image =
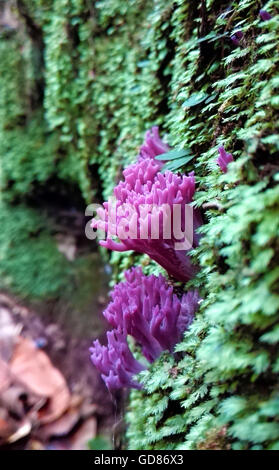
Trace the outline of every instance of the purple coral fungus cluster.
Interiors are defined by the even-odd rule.
[[[192,246],[197,246],[199,240],[195,230],[201,223],[201,216],[197,210],[192,210],[192,226],[186,215],[185,207],[192,201],[195,190],[195,179],[193,173],[181,176],[168,171],[160,173],[164,162],[154,158],[170,149],[160,138],[157,126],[153,128],[145,134],[145,142],[141,147],[136,163],[129,166],[123,171],[124,179],[114,189],[114,195],[116,199],[113,218],[109,202],[105,202],[98,212],[99,219],[93,219],[92,226],[107,232],[107,239],[100,242],[102,246],[115,251],[124,251],[131,250],[147,254],[178,280],[187,281],[195,275],[196,269],[192,264],[188,253],[189,249],[177,249],[177,242],[184,242],[187,229],[191,225],[192,235]],[[151,362],[158,358],[163,351],[172,351],[193,319],[199,303],[198,291],[190,291],[179,298],[163,276],[145,276],[140,268],[134,268],[125,272],[125,281],[115,285],[111,295],[112,299],[103,314],[113,329],[107,332],[107,346],[101,345],[99,340],[94,341],[91,351],[91,360],[101,373],[103,379],[108,389],[113,390],[125,387],[132,388],[142,388],[136,380],[135,375],[147,368],[147,363],[142,363],[135,358],[129,347],[127,336],[132,337],[141,350],[146,361]],[[233,161],[233,157],[220,145],[217,162],[223,172],[227,171],[228,164]],[[174,214],[178,206],[180,234],[175,233]],[[171,221],[171,237],[166,234],[166,222]],[[119,241],[113,241],[112,236],[118,236]]]
[[[135,359],[129,348],[126,335],[130,335],[141,348],[143,356],[151,363],[165,350],[172,351],[174,346],[182,337],[183,333],[192,321],[198,307],[199,297],[197,291],[190,291],[179,299],[163,276],[157,277],[153,275],[145,276],[140,268],[133,268],[129,271],[126,271],[125,276],[127,280],[116,285],[111,295],[112,300],[103,314],[114,330],[107,332],[108,345],[103,347],[97,339],[90,350],[93,364],[98,368],[109,390],[125,387],[134,388],[140,388],[139,383],[132,377],[147,367]]]
[[[98,211],[98,218],[93,219],[92,227],[104,230],[107,234],[107,240],[99,242],[102,246],[115,251],[133,250],[148,255],[166,269],[168,273],[178,280],[187,281],[195,275],[196,269],[192,264],[188,253],[189,249],[198,244],[198,237],[195,230],[202,223],[199,211],[191,208],[187,211],[188,204],[192,202],[195,189],[195,179],[193,173],[181,176],[168,171],[161,173],[163,162],[154,158],[169,151],[169,146],[160,139],[158,127],[154,127],[145,134],[144,144],[140,148],[136,163],[129,166],[123,171],[124,179],[114,189],[115,202],[111,208],[109,200]],[[145,276],[140,268],[134,268],[125,272],[126,281],[116,284],[111,295],[112,300],[103,314],[113,329],[107,332],[107,346],[100,345],[99,339],[95,341],[90,351],[93,364],[98,368],[108,389],[113,390],[124,387],[133,388],[142,388],[134,376],[148,366],[140,362],[133,356],[127,341],[127,336],[132,337],[141,350],[147,362],[153,362],[165,350],[172,351],[176,343],[180,341],[184,332],[191,322],[198,307],[199,300],[198,291],[191,291],[179,298],[163,276]],[[117,236],[119,241],[112,240],[112,236]]]
[[[114,209],[114,217],[111,217],[111,209],[109,202],[105,202],[102,208],[98,210],[98,219],[93,219],[92,227],[104,230],[107,234],[107,240],[99,242],[102,246],[115,251],[124,251],[133,250],[139,253],[145,253],[162,266],[167,272],[178,280],[187,281],[193,277],[197,271],[187,254],[190,248],[197,246],[199,240],[195,230],[202,224],[200,212],[189,205],[192,201],[195,190],[195,178],[193,173],[181,176],[168,171],[160,173],[163,163],[153,158],[165,152],[170,148],[160,139],[157,127],[153,127],[151,131],[147,132],[136,163],[128,166],[123,172],[124,181],[120,182],[114,189],[114,195],[116,199]],[[120,242],[116,242],[111,237],[118,236]]]

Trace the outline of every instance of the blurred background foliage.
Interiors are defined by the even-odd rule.
[[[84,209],[87,203],[106,199],[121,176],[121,170],[134,159],[145,130],[157,123],[171,146],[189,149],[195,157],[181,172],[194,169],[199,183],[196,204],[204,209],[203,240],[194,255],[202,268],[194,284],[199,288],[204,300],[199,314],[174,356],[164,355],[142,374],[145,391],[132,391],[127,419],[129,423],[126,446],[133,449],[279,449],[278,344],[279,277],[278,264],[278,178],[278,139],[279,79],[278,70],[279,2],[252,0],[231,1],[207,0],[192,2],[185,0],[54,0],[1,0],[0,41],[0,124],[1,193],[0,274],[2,286],[22,296],[50,299],[65,293],[70,297],[93,288],[91,256],[95,245],[86,243],[84,236]],[[113,253],[111,257],[114,282],[122,276],[123,270],[135,263],[142,264],[146,273],[157,272],[158,268],[144,256]],[[215,161],[220,143],[238,160],[227,175],[221,175]],[[69,235],[77,252],[74,261],[65,257],[60,247]],[[240,45],[236,47],[229,37],[240,28],[245,33]],[[258,13],[262,6],[272,14],[271,21],[261,22]]]

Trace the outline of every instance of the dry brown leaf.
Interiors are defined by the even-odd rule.
[[[14,351],[10,364],[10,369],[14,376],[24,384],[37,395],[49,397],[60,391],[65,385],[65,380],[61,374],[51,363],[47,355],[41,350],[36,348],[35,344],[31,340],[20,337]]]
[[[25,338],[19,337],[18,342],[15,347],[13,355],[10,364],[10,369],[15,378],[29,390],[38,396],[48,398],[48,405],[38,412],[39,419],[41,423],[49,423],[60,417],[66,410],[69,406],[70,402],[70,394],[65,380],[62,375],[52,364],[46,353],[36,348],[34,344],[31,340]]]
[[[80,418],[80,410],[75,407],[71,407],[58,419],[50,423],[43,426],[39,432],[39,436],[43,439],[47,439],[53,436],[57,436],[62,437],[68,435],[70,432],[78,422]]]

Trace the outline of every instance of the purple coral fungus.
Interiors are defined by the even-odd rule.
[[[187,252],[198,244],[198,237],[195,230],[202,223],[199,211],[190,207],[195,190],[195,179],[193,173],[181,176],[168,171],[163,174],[159,172],[163,163],[153,158],[167,150],[167,146],[159,139],[158,128],[153,128],[146,135],[144,144],[141,148],[137,163],[128,166],[123,172],[124,179],[114,189],[115,203],[105,202],[102,208],[98,210],[99,219],[94,218],[91,226],[107,232],[107,239],[99,242],[102,246],[115,251],[124,251],[133,250],[140,253],[145,253],[167,270],[169,274],[182,281],[187,281],[193,277],[197,270],[192,264]],[[116,242],[112,238],[118,236],[120,242]]]
[[[222,146],[221,146],[218,148],[219,156],[216,161],[223,173],[225,173],[227,172],[227,168],[229,163],[234,161],[232,154],[226,152],[224,147]]]
[[[170,149],[168,145],[162,141],[159,134],[159,130],[158,126],[154,126],[146,132],[144,142],[142,146],[140,147],[140,151],[138,157],[138,161],[144,158],[154,158],[159,155],[168,152]]]
[[[240,30],[239,30],[235,32],[231,37],[232,42],[237,46],[240,44],[240,41],[243,37],[244,36],[242,31]]]
[[[132,377],[147,367],[135,359],[130,350],[126,339],[127,335],[132,336],[136,342],[142,349],[142,353],[149,362],[153,362],[165,350],[172,351],[175,344],[181,340],[183,333],[192,321],[198,307],[199,297],[197,291],[190,291],[180,299],[174,294],[173,287],[168,284],[163,276],[145,276],[140,268],[133,268],[125,273],[126,281],[117,284],[111,294],[112,300],[103,314],[114,329],[107,333],[108,345],[102,347],[97,339],[90,350],[93,364],[100,370],[103,379],[110,390],[124,387],[135,388],[141,387]]]
[[[271,19],[272,19],[272,17],[266,10],[262,9],[259,12],[260,17],[262,21],[267,21]]]
[[[128,388],[140,388],[140,386],[137,382],[133,380],[133,376],[145,369],[145,366],[135,359],[128,346],[126,337],[120,330],[107,331],[108,346],[102,346],[98,340],[95,340],[91,349],[90,347],[91,359],[96,368],[101,372],[101,375],[108,389],[111,390],[127,387]]]

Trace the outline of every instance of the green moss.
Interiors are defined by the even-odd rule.
[[[69,271],[68,264],[65,257],[59,252],[46,226],[46,220],[35,211],[22,205],[15,207],[11,207],[2,203],[0,215],[1,226],[0,241],[0,253],[1,265],[0,270],[1,286],[9,289],[18,294],[26,296],[30,298],[49,298],[57,296],[60,291],[66,288],[69,281]]]
[[[229,40],[222,38],[224,27],[230,20],[216,22],[216,14],[220,13],[219,2],[211,2],[206,33],[210,33],[210,42],[198,40],[198,30],[195,25],[190,34],[190,25],[203,22],[198,14],[194,23],[185,1],[180,3],[173,11],[174,37],[177,42],[171,85],[173,92],[169,97],[170,114],[165,118],[174,143],[193,150],[196,155],[195,170],[201,185],[195,202],[199,207],[205,202],[218,202],[221,210],[207,210],[201,245],[194,255],[203,267],[195,282],[204,296],[200,313],[177,350],[184,355],[183,360],[175,360],[175,379],[168,383],[167,390],[160,382],[166,374],[158,360],[144,376],[145,392],[133,392],[128,419],[128,435],[131,448],[161,448],[192,449],[201,448],[214,430],[223,430],[221,448],[248,449],[277,448],[279,435],[276,413],[278,379],[276,375],[278,360],[274,345],[277,341],[278,299],[278,196],[276,156],[277,117],[276,96],[277,76],[275,47],[278,41],[278,18],[266,23],[259,23],[257,2],[243,1],[232,19],[231,29],[238,27],[245,20],[245,38],[241,47],[235,48]],[[221,175],[216,165],[217,147],[222,143],[238,159],[227,175]],[[186,108],[183,103],[197,92],[205,93],[213,98],[207,106],[205,102]],[[158,420],[153,420],[154,392],[158,405],[167,394],[170,401],[163,417],[158,413]],[[140,403],[144,401],[145,417],[136,418]],[[204,57],[200,44],[206,42],[208,57]],[[278,2],[269,2],[269,9],[278,9]],[[159,378],[153,390],[154,376]],[[150,419],[154,425],[149,434]],[[272,410],[268,416],[262,409]]]
[[[0,48],[0,152],[4,198],[14,205],[3,212],[3,231],[0,244],[2,281],[11,288],[43,295],[54,294],[68,278],[64,274],[64,261],[54,264],[55,247],[48,231],[50,220],[42,220],[36,211],[22,206],[16,207],[19,197],[25,198],[52,175],[78,186],[86,203],[93,201],[97,178],[106,199],[120,178],[122,169],[134,159],[146,129],[155,123],[160,125],[172,146],[190,149],[195,158],[179,171],[186,172],[194,169],[199,186],[195,202],[200,207],[209,202],[213,207],[204,211],[203,241],[193,255],[202,269],[192,284],[199,288],[203,301],[198,315],[174,356],[164,355],[142,374],[145,390],[131,393],[128,415],[127,446],[132,449],[198,449],[214,447],[240,449],[278,449],[278,340],[278,208],[278,73],[279,1],[269,0],[265,6],[273,15],[273,20],[261,22],[257,13],[263,4],[256,0],[190,2],[186,0],[98,1],[91,4],[84,0],[28,1],[29,13],[42,32],[45,49],[42,74],[45,80],[44,99],[35,110],[30,99],[37,81],[34,64],[33,44],[25,29],[3,38]],[[112,284],[122,278],[124,269],[140,263],[147,274],[161,269],[141,255],[113,253],[110,259],[114,274]],[[215,161],[220,143],[236,157],[227,175],[222,175]],[[245,35],[238,48],[229,37],[237,29],[242,29]],[[17,218],[22,221],[22,236],[10,237],[18,232]],[[42,288],[35,282],[38,272],[43,277]],[[32,265],[33,258],[38,259],[40,270]]]

